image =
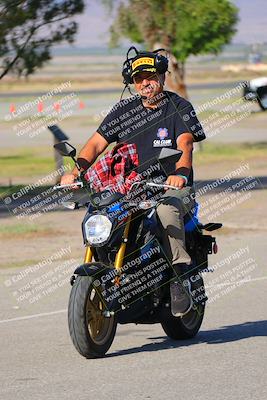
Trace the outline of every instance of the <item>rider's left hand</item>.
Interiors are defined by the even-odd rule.
[[[166,184],[174,186],[180,189],[181,189],[186,185],[186,181],[183,177],[174,175],[171,175],[167,178],[166,183]],[[168,190],[167,187],[166,190]]]

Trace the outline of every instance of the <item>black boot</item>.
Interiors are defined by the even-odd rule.
[[[172,315],[177,317],[182,316],[189,312],[191,310],[193,303],[190,288],[191,290],[191,284],[189,278],[188,270],[190,270],[189,266],[185,264],[176,264],[172,266],[173,270],[173,276],[170,285],[171,305],[171,309]]]

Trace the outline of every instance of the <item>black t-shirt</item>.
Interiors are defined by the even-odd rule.
[[[160,101],[154,109],[144,107],[140,96],[133,96],[122,100],[114,106],[105,118],[97,130],[109,143],[116,142],[135,143],[140,163],[139,172],[143,171],[156,162],[158,156],[162,148],[168,148],[177,149],[177,139],[182,133],[189,132],[193,135],[195,141],[200,141],[205,139],[205,135],[196,115],[191,103],[174,93],[167,91],[163,91],[160,95]],[[187,185],[192,185],[193,181],[193,171],[191,171]]]

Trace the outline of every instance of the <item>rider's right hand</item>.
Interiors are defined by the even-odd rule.
[[[73,184],[75,182],[76,176],[72,174],[66,174],[61,177],[60,185],[66,185]],[[79,186],[73,186],[72,189],[79,189]]]

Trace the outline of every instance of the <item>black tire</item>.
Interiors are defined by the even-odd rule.
[[[171,339],[178,340],[183,340],[193,338],[198,332],[201,326],[204,317],[205,307],[205,302],[202,304],[194,304],[192,308],[188,313],[181,317],[175,317],[171,314],[162,321],[161,324],[164,331]],[[205,294],[204,283],[202,278],[200,274],[198,274],[193,277],[198,276],[198,279],[195,279],[191,289],[196,291],[196,293],[204,295]]]
[[[185,315],[181,317],[175,317],[171,315],[167,318],[161,322],[162,327],[167,336],[175,340],[181,340],[190,339],[194,337],[198,332],[202,323],[204,315],[205,305],[198,305],[193,308]]]
[[[93,287],[92,282],[92,278],[87,276],[78,276],[75,281],[70,294],[68,309],[68,322],[70,335],[73,343],[79,353],[86,358],[94,358],[103,357],[109,349],[113,341],[116,331],[117,324],[115,316],[105,317],[102,314],[104,307],[99,290]]]
[[[258,102],[260,107],[262,111],[266,111],[267,109],[266,108],[260,100],[258,98]]]

